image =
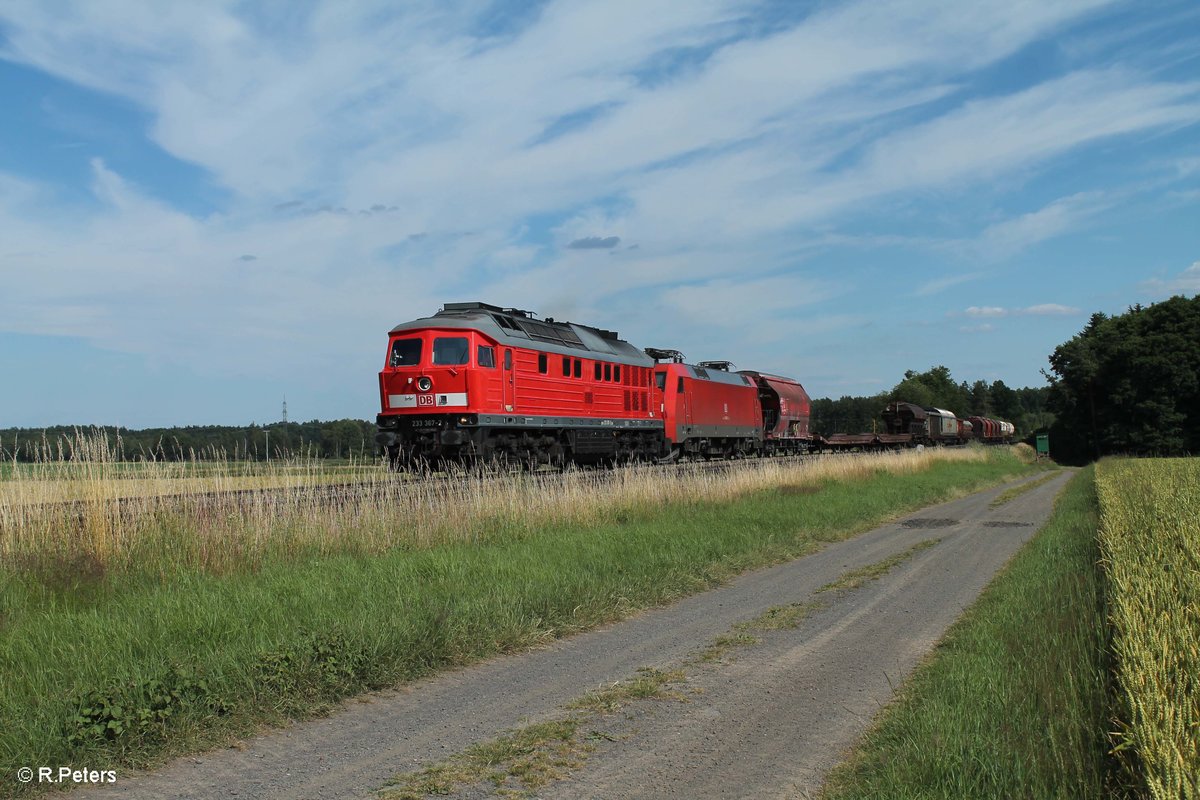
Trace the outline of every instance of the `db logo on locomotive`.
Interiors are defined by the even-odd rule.
[[[435,397],[431,394],[422,394],[417,396],[417,406],[435,406]]]

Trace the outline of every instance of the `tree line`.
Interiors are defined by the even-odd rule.
[[[12,428],[0,430],[0,457],[25,462],[52,460],[71,460],[83,457],[97,440],[105,441],[113,459],[133,461],[176,461],[205,460],[214,458],[259,461],[297,456],[328,458],[368,458],[374,455],[375,424],[369,421],[345,419],[335,421],[281,422],[262,425],[224,426],[217,425],[138,429],[108,426],[55,426],[43,429]]]
[[[1058,461],[1078,464],[1110,454],[1151,455],[1185,455],[1200,452],[1200,297],[1175,297],[1147,307],[1136,305],[1116,317],[1096,312],[1078,335],[1058,346],[1049,358],[1051,368],[1048,407],[1056,416],[1050,432],[1051,453]]]

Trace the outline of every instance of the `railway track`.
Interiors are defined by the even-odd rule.
[[[215,491],[151,494],[102,499],[79,499],[0,506],[0,534],[9,527],[30,520],[47,520],[84,526],[89,518],[128,519],[148,511],[191,509],[199,513],[234,513],[256,507],[290,505],[341,506],[373,497],[383,500],[407,489],[422,490],[433,484],[461,485],[539,480],[548,485],[574,470],[602,481],[615,479],[625,470],[689,470],[694,473],[725,473],[779,463],[799,463],[818,458],[843,458],[897,451],[866,448],[842,449],[747,459],[685,459],[664,464],[642,462],[610,468],[582,468],[497,471],[488,467],[463,471],[395,475],[388,479],[286,487],[254,488]]]
[[[189,509],[199,513],[235,513],[258,507],[293,505],[342,506],[373,497],[385,498],[406,490],[425,491],[433,484],[461,485],[537,480],[550,484],[576,468],[561,471],[555,469],[499,471],[484,468],[449,472],[435,472],[422,475],[402,474],[383,479],[290,487],[253,488],[203,492],[171,493],[133,496],[99,500],[81,499],[9,506],[10,513],[0,517],[0,525],[36,519],[83,527],[89,518],[102,517],[118,521],[149,512]],[[614,480],[625,470],[689,470],[695,473],[725,473],[768,464],[794,463],[817,458],[823,454],[810,453],[757,459],[685,460],[664,464],[641,463],[608,469],[582,469],[578,470],[602,481]]]

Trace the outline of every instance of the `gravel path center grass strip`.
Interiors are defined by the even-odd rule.
[[[1101,586],[1095,566],[1099,558],[1096,537],[1098,512],[1092,468],[1075,476],[1058,500],[1051,520],[983,593],[977,603],[949,631],[930,659],[916,672],[849,761],[834,771],[825,788],[822,800],[851,800],[857,798],[1087,798],[1107,796],[1107,702],[1109,688]]]
[[[1009,502],[1022,495],[1047,483],[1057,477],[1058,473],[1056,469],[1044,475],[1013,487],[1003,492],[994,499],[989,504],[991,508],[996,508]]]
[[[167,756],[225,742],[262,725],[323,712],[335,700],[585,629],[715,585],[746,569],[795,558],[906,512],[989,485],[1028,469],[1005,451],[976,460],[947,462],[931,459],[928,468],[896,475],[881,469],[862,479],[824,483],[814,495],[765,490],[724,503],[686,502],[596,525],[540,525],[483,543],[459,542],[421,550],[395,551],[376,556],[338,555],[296,563],[267,564],[252,573],[177,575],[167,583],[127,587],[77,603],[31,603],[19,577],[0,571],[0,772],[31,764],[120,767],[154,764]],[[21,789],[5,779],[0,794]]]

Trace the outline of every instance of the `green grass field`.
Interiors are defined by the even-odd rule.
[[[1060,498],[1052,520],[991,585],[972,609],[956,624],[863,741],[853,758],[832,774],[822,800],[862,798],[985,798],[1200,797],[1200,528],[1200,461],[1189,459],[1106,460],[1078,474]]]
[[[723,476],[634,471],[611,479],[563,475],[565,499],[532,508],[522,482],[492,492],[479,518],[457,518],[464,530],[432,540],[415,531],[371,549],[352,542],[356,523],[375,531],[379,509],[342,508],[341,550],[276,547],[252,562],[197,561],[158,553],[152,560],[157,569],[135,569],[108,553],[75,563],[64,561],[60,573],[22,570],[20,559],[6,561],[0,584],[0,765],[44,764],[125,766],[152,763],[167,755],[220,743],[264,723],[317,713],[338,698],[544,641],[712,586],[742,570],[799,556],[899,514],[1027,471],[1029,467],[1006,451],[832,459],[806,465],[763,464]],[[173,537],[213,536],[241,543],[240,532],[184,526],[167,515],[160,523],[181,525],[134,544],[171,549]]]

